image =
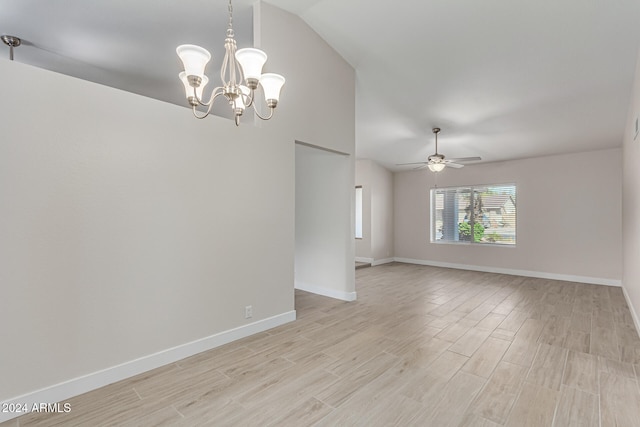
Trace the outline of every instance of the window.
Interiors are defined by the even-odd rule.
[[[362,188],[363,187],[359,186],[355,188],[356,192],[355,193],[355,238],[362,239]]]
[[[513,183],[505,185],[479,186],[472,186],[452,188],[439,188],[431,190],[431,242],[470,243],[509,245],[516,245],[516,187]]]

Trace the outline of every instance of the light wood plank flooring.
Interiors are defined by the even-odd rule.
[[[347,303],[296,291],[297,321],[71,399],[71,414],[29,414],[1,426],[201,425],[224,426],[596,426],[640,426],[640,342],[620,288],[393,263],[356,271],[358,302]]]

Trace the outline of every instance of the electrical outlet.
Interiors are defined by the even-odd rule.
[[[245,319],[252,318],[252,306],[250,305],[245,307]]]

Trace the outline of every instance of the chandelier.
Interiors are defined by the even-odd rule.
[[[205,67],[211,58],[211,54],[205,49],[199,46],[186,44],[178,46],[176,51],[184,66],[184,71],[180,73],[179,77],[185,88],[185,94],[188,101],[196,118],[202,119],[208,116],[216,98],[223,96],[228,102],[233,112],[236,126],[238,125],[245,109],[252,107],[256,115],[263,120],[268,120],[273,116],[273,112],[278,103],[281,89],[285,82],[284,77],[278,74],[268,73],[262,74],[262,68],[267,59],[267,55],[263,51],[253,48],[237,49],[233,28],[233,10],[231,0],[229,0],[228,10],[229,14],[229,20],[225,42],[225,53],[220,74],[222,85],[214,88],[208,100],[204,101],[203,90],[209,79],[204,74]],[[259,85],[262,89],[269,112],[267,116],[260,115],[256,108],[255,102],[255,93]]]

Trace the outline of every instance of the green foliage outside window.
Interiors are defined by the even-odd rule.
[[[459,224],[459,241],[471,241],[471,224],[467,222],[463,222]],[[479,223],[474,223],[474,242],[479,242],[483,238],[485,229],[483,225]]]

